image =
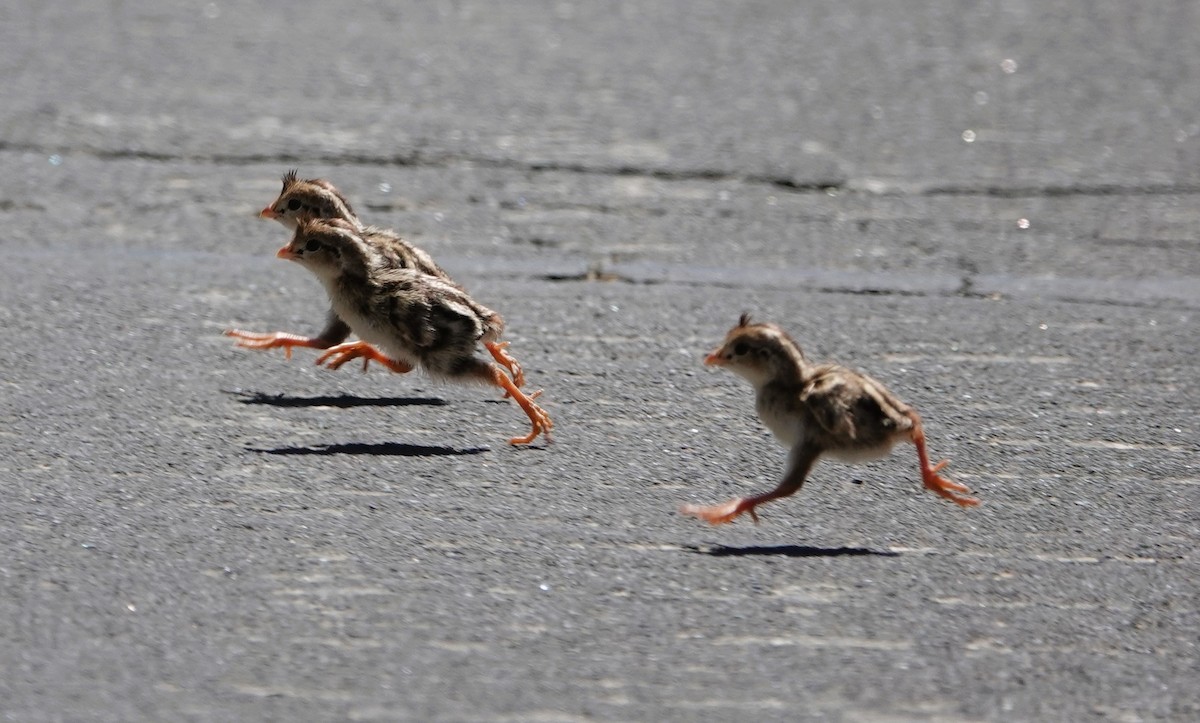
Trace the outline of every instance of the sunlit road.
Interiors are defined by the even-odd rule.
[[[1200,718],[1197,388],[1200,233],[1200,5],[945,3],[292,3],[50,3],[0,9],[0,319],[6,332],[0,355],[0,720],[891,721],[1194,720]],[[504,440],[527,429],[522,412],[489,389],[435,384],[420,375],[318,369],[313,354],[238,350],[222,330],[317,332],[328,304],[312,275],[273,256],[288,234],[257,215],[288,168],[334,180],[368,222],[399,229],[508,321],[508,339],[556,424],[554,444],[514,450]],[[761,508],[762,522],[711,528],[675,510],[771,488],[786,459],[755,415],[748,385],[699,362],[743,310],[784,325],[812,355],[869,370],[923,413],[933,454],[984,501],[965,511],[921,489],[911,447],[869,466],[821,463],[799,495]]]

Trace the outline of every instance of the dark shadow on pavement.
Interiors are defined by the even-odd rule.
[[[226,393],[238,397],[243,404],[256,404],[280,407],[317,407],[324,406],[342,408],[367,407],[416,406],[445,406],[448,402],[439,398],[413,397],[362,397],[351,395],[296,396],[283,394],[275,395],[258,392],[251,392],[236,390],[221,390]]]
[[[366,443],[347,443],[308,447],[282,447],[270,449],[248,447],[249,451],[275,455],[334,455],[341,454],[415,457],[430,456],[451,456],[479,454],[490,450],[485,447],[458,449],[452,447],[417,445],[393,442],[372,444]]]
[[[799,558],[808,557],[876,556],[887,557],[900,556],[898,552],[845,547],[833,548],[826,548],[796,545],[730,547],[717,545],[719,546],[687,546],[683,548],[693,552],[717,557],[768,556],[795,557]]]

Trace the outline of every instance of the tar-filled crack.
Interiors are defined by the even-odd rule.
[[[619,282],[633,284],[651,285],[664,282],[653,279],[636,279],[631,277],[599,270],[590,269],[582,273],[570,274],[554,273],[538,275],[534,279],[555,283],[592,282]]]
[[[686,168],[672,169],[624,164],[614,165],[545,161],[529,162],[512,158],[474,155],[451,152],[431,152],[415,149],[393,154],[376,154],[347,152],[300,154],[287,153],[235,154],[177,153],[139,149],[106,149],[90,147],[45,147],[35,144],[0,141],[0,151],[39,152],[49,154],[80,154],[104,160],[130,160],[229,165],[233,166],[277,164],[283,166],[322,165],[355,165],[391,167],[435,168],[469,164],[476,167],[514,170],[529,173],[560,173],[636,177],[673,182],[703,181],[714,182],[738,182],[753,185],[766,185],[796,194],[856,194],[910,196],[979,196],[1001,198],[1029,198],[1182,195],[1200,195],[1200,183],[1134,183],[1001,185],[964,183],[958,184],[907,185],[901,184],[881,190],[870,190],[848,179],[838,178],[803,180],[790,176],[748,173],[706,168]]]
[[[964,276],[958,287],[952,290],[929,290],[894,288],[875,286],[848,286],[825,284],[802,286],[806,292],[831,295],[918,298],[941,298],[954,297],[993,302],[1015,298],[1010,294],[1000,290],[980,290],[971,276]],[[700,280],[659,277],[633,276],[597,270],[589,270],[581,273],[538,274],[520,277],[552,283],[575,283],[618,282],[633,285],[668,285],[691,288],[700,287],[712,289],[746,289],[746,283],[736,280],[704,279]],[[1062,303],[1112,306],[1124,308],[1179,309],[1194,309],[1190,303],[1160,299],[1138,300],[1080,296],[1069,294],[1056,294],[1051,297]],[[798,288],[790,285],[764,282],[754,287],[760,289],[787,289]]]
[[[1025,198],[1050,198],[1083,196],[1096,197],[1121,196],[1188,195],[1200,194],[1200,185],[1192,184],[1080,184],[1008,186],[963,184],[953,185],[931,186],[923,189],[916,195],[929,196],[981,196],[1010,199]]]

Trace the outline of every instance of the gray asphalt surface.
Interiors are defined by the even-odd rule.
[[[1200,720],[1197,325],[1200,308],[1200,3],[666,2],[71,3],[54,0],[0,7],[0,492],[0,714],[5,720],[830,721]],[[370,222],[402,230],[508,321],[513,348],[557,423],[554,445],[512,450],[503,440],[525,429],[523,414],[488,390],[438,385],[421,376],[315,368],[314,355],[237,350],[223,329],[317,331],[327,305],[314,278],[272,256],[287,233],[255,217],[289,167],[337,182]],[[699,362],[743,310],[785,325],[813,356],[867,369],[923,412],[933,452],[985,502],[965,511],[920,490],[911,448],[864,467],[822,463],[799,496],[763,508],[762,523],[712,528],[675,514],[682,502],[715,502],[775,485],[785,456],[754,416],[748,386]]]

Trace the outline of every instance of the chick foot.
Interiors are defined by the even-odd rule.
[[[363,372],[367,371],[370,361],[376,361],[396,373],[406,373],[412,371],[413,367],[401,361],[395,360],[383,354],[370,344],[361,341],[344,343],[328,348],[325,353],[318,357],[315,363],[335,370],[352,360],[359,358],[363,359]]]
[[[724,503],[710,506],[692,505],[682,505],[679,510],[681,514],[695,517],[715,525],[730,523],[743,513],[748,513],[757,525],[759,521],[754,508],[760,503],[754,498],[737,498]]]
[[[532,401],[542,394],[540,390],[528,395],[521,391],[516,385],[499,367],[491,365],[492,383],[506,391],[505,397],[510,397],[519,405],[529,418],[532,426],[531,432],[523,437],[516,437],[509,440],[511,445],[523,445],[530,444],[539,434],[543,434],[547,443],[553,442],[549,433],[553,427],[553,423],[548,414]]]
[[[947,465],[949,460],[943,460],[931,467],[921,469],[924,486],[937,494],[958,504],[965,507],[979,506],[979,500],[972,497],[960,496],[955,492],[971,492],[968,486],[954,482],[937,473]]]
[[[283,332],[271,333],[257,333],[234,329],[225,331],[225,335],[237,339],[237,346],[257,350],[268,350],[274,348],[283,348],[286,358],[290,360],[292,355],[292,348],[297,347],[324,349],[329,348],[329,342],[317,337],[307,337]]]

